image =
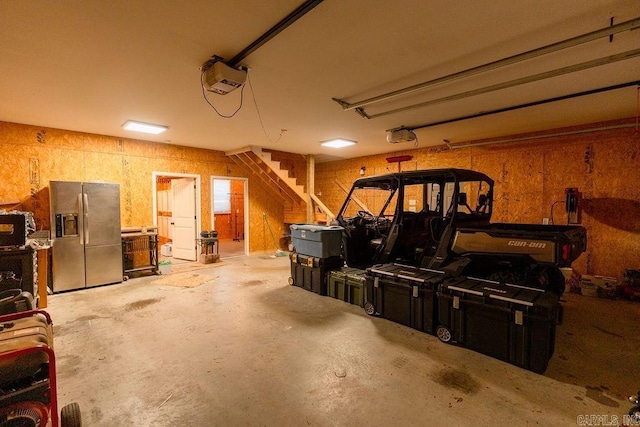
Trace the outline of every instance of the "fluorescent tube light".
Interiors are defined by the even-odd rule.
[[[141,132],[151,134],[159,134],[167,130],[169,128],[166,126],[158,125],[146,123],[130,120],[128,120],[122,127],[127,130]]]
[[[321,142],[321,146],[322,145],[326,147],[337,148],[341,148],[352,145],[356,144],[356,141],[348,140],[341,138],[338,138],[330,140]]]

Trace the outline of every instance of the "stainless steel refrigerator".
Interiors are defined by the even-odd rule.
[[[50,196],[52,233],[52,269],[53,273],[52,288],[54,292],[71,290],[119,282],[123,280],[120,210],[120,190],[118,184],[101,183],[50,181]]]

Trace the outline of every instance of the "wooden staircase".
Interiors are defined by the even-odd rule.
[[[307,222],[307,203],[311,200],[315,201],[314,214],[316,223],[325,223],[331,220],[334,216],[315,195],[310,196],[305,190],[304,186],[298,184],[296,178],[290,177],[288,171],[281,168],[280,162],[271,159],[271,153],[263,151],[260,147],[248,146],[243,148],[224,153],[237,164],[242,166],[249,170],[261,180],[273,194],[284,203],[284,222],[290,224]]]

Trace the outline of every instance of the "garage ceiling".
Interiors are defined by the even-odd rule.
[[[403,126],[412,127],[640,80],[640,56],[516,86],[369,119],[341,107],[332,97],[351,103],[461,71],[610,26],[640,17],[640,0],[543,0],[519,3],[511,0],[442,2],[415,0],[325,0],[242,61],[249,70],[250,85],[224,96],[209,94],[208,99],[224,115],[243,105],[232,119],[221,118],[203,99],[199,67],[214,54],[231,59],[304,2],[300,0],[265,1],[261,0],[194,0],[182,3],[168,0],[2,1],[0,8],[0,120],[226,151],[250,145],[329,158],[347,158],[412,148],[414,143],[387,144],[386,130]],[[445,139],[452,143],[635,116],[638,89],[634,86],[416,130],[419,146],[441,145]],[[364,107],[369,115],[470,91],[639,49],[640,29],[620,33],[498,69],[432,87]],[[141,136],[120,128],[127,119],[167,125],[171,129],[158,136]],[[357,145],[339,150],[321,147],[318,142],[336,137],[357,140]]]

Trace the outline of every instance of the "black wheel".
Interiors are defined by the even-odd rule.
[[[289,277],[288,280],[288,284],[290,285],[294,285],[294,281],[293,277]]]
[[[74,402],[67,405],[62,408],[60,416],[60,423],[61,427],[82,427],[81,414],[79,404]]]
[[[638,407],[633,407],[629,412],[629,416],[630,416],[634,423],[640,423],[640,406],[636,406]]]
[[[367,314],[370,315],[374,315],[376,312],[375,307],[372,303],[367,301],[364,305],[364,309]]]
[[[436,330],[436,335],[442,342],[446,343],[450,343],[452,339],[452,335],[450,330],[445,326],[443,325],[439,325]]]

